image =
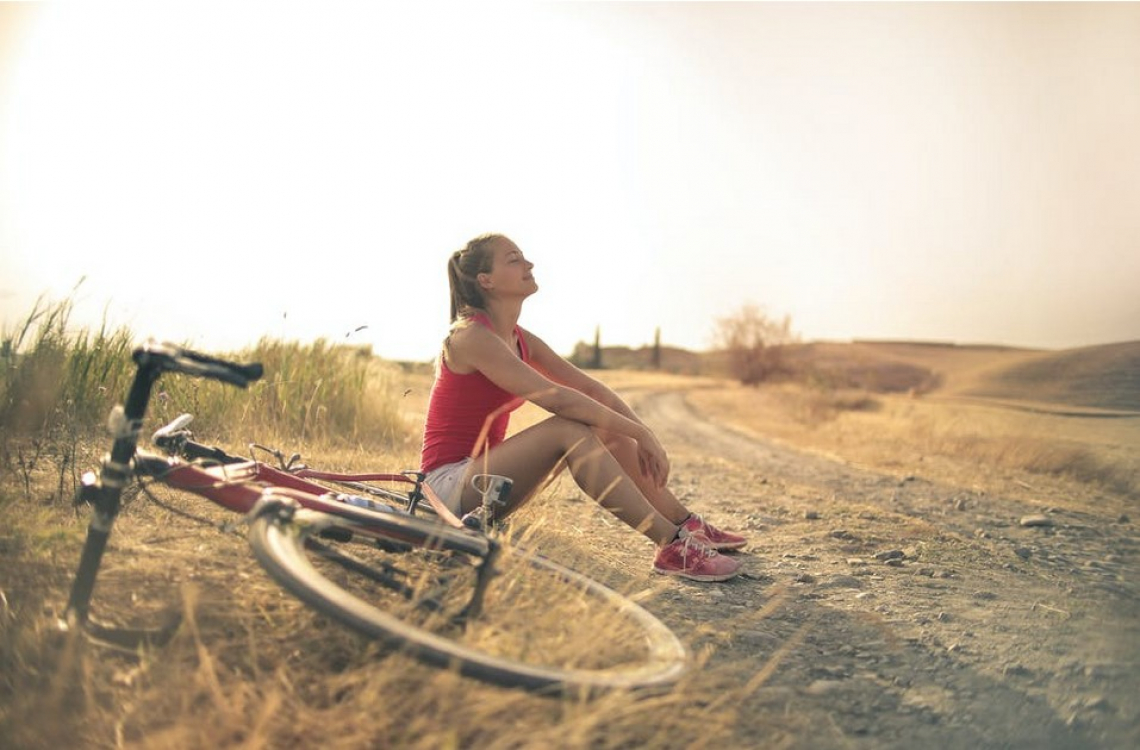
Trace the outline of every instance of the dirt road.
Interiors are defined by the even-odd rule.
[[[1058,488],[1037,487],[1032,501],[929,481],[920,470],[893,476],[791,449],[713,423],[695,411],[682,392],[631,391],[625,395],[670,448],[677,493],[713,520],[751,535],[744,577],[720,586],[677,583],[655,607],[671,625],[714,653],[707,668],[737,688],[772,666],[771,674],[743,700],[736,737],[742,745],[817,748],[937,747],[942,748],[1140,748],[1140,536],[1136,521],[1117,511],[1098,511],[1096,496],[1058,498]],[[629,555],[629,572],[645,570],[643,556]]]

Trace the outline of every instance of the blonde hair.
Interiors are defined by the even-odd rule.
[[[472,309],[482,309],[484,305],[484,295],[477,279],[478,274],[491,272],[493,257],[492,245],[495,240],[508,239],[503,234],[489,233],[479,236],[469,241],[465,247],[453,253],[448,262],[448,277],[450,289],[450,320],[453,324],[462,317],[468,315]]]

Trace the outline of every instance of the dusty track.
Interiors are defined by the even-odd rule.
[[[745,576],[721,586],[671,582],[655,605],[665,619],[699,646],[714,649],[707,669],[736,687],[775,667],[742,705],[735,738],[744,746],[836,747],[1047,748],[1140,748],[1140,538],[1133,518],[1098,508],[1096,495],[1073,497],[1056,488],[1040,488],[1032,499],[995,496],[979,489],[943,485],[924,479],[920,472],[894,476],[795,450],[715,424],[693,410],[682,392],[644,390],[624,394],[670,450],[677,493],[716,522],[751,534]],[[644,575],[644,552],[609,551],[634,580]],[[1022,526],[1027,516],[1040,516],[1040,525]]]

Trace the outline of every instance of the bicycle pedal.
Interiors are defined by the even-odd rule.
[[[481,507],[464,515],[461,520],[462,523],[465,528],[481,532],[485,530],[485,521]]]

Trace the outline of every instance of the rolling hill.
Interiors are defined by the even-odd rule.
[[[966,345],[924,342],[859,340],[851,342],[815,342],[791,345],[784,349],[785,377],[826,387],[859,389],[882,393],[907,393],[1026,402],[1104,410],[1140,412],[1140,341],[1058,350],[1044,350],[985,345]],[[670,347],[661,347],[661,369],[669,373],[728,376],[728,370],[723,353],[696,353]],[[603,366],[609,369],[651,369],[651,348],[607,347],[603,349]],[[589,349],[581,344],[572,359],[588,367]]]

